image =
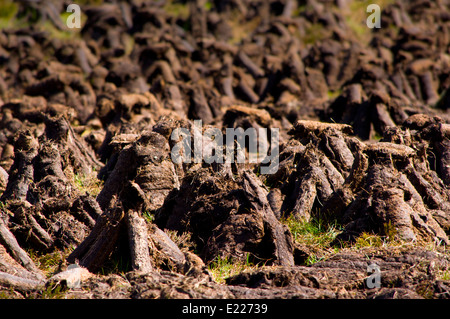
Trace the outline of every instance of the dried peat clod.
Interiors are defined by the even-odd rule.
[[[133,270],[139,271],[144,273],[149,272],[153,269],[150,258],[149,249],[147,226],[145,221],[136,211],[129,210],[125,215],[127,227],[130,246],[131,258],[132,264],[131,266]]]

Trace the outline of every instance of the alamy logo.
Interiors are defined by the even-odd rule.
[[[260,174],[273,174],[278,171],[279,161],[279,128],[248,128],[245,130],[242,128],[226,128],[225,137],[220,129],[212,127],[207,128],[203,131],[201,120],[195,120],[192,130],[185,128],[178,128],[173,131],[171,135],[171,141],[176,142],[171,151],[171,158],[174,163],[200,163],[204,162],[209,164],[216,163],[260,163]],[[248,157],[247,159],[245,149],[248,149]]]
[[[74,276],[69,276],[66,280],[68,289],[69,288],[80,288],[81,286],[81,277],[78,272],[74,271]],[[76,264],[72,264],[68,266],[67,270],[73,270],[73,269],[77,270],[81,267],[80,266]]]
[[[372,274],[366,279],[366,284],[368,288],[372,289],[373,288],[380,288],[381,284],[381,273],[380,269],[378,265],[374,263],[371,264],[367,266],[367,272]]]
[[[75,4],[69,4],[67,8],[66,12],[72,12],[72,14],[67,17],[66,22],[67,27],[71,29],[76,28],[81,28],[81,10],[79,5]]]
[[[368,16],[366,23],[367,27],[372,28],[370,29],[377,28],[381,28],[381,10],[379,5],[375,4],[371,4],[367,6],[367,10],[366,11],[367,13],[371,12],[373,13]]]

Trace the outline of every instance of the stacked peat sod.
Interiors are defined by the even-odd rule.
[[[450,134],[448,108],[450,104],[450,26],[448,1],[396,1],[382,11],[382,28],[370,31],[367,44],[353,32],[344,15],[351,7],[351,1],[308,1],[296,8],[297,1],[238,0],[209,2],[198,0],[185,3],[186,14],[170,14],[171,2],[134,1],[81,6],[86,19],[83,29],[68,42],[34,26],[4,29],[0,33],[0,197],[0,284],[22,292],[34,291],[74,275],[70,271],[47,281],[26,251],[45,253],[75,248],[67,259],[95,273],[117,252],[129,256],[132,271],[128,279],[135,284],[131,297],[142,297],[141,288],[153,291],[148,297],[161,296],[156,291],[168,283],[183,286],[187,277],[206,281],[205,290],[187,293],[191,296],[250,297],[298,296],[307,297],[338,297],[332,285],[318,291],[315,282],[307,282],[310,268],[293,268],[299,251],[290,232],[281,220],[290,216],[303,221],[318,218],[345,226],[337,241],[349,242],[363,232],[372,232],[408,242],[449,243],[450,225]],[[183,127],[194,134],[196,118],[206,127],[280,128],[280,166],[275,175],[258,175],[258,165],[174,164],[171,159],[172,131]],[[218,257],[283,266],[293,277],[292,282],[306,288],[268,293],[258,290],[218,287],[205,276],[205,265]],[[63,31],[65,27],[54,13],[65,11],[63,2],[49,1],[44,4],[20,4],[18,13],[24,20],[37,16]],[[95,173],[104,183],[99,195],[81,194],[73,183],[74,176],[88,176]],[[178,247],[164,231],[189,232],[197,253]],[[230,279],[228,283],[251,286],[252,276]],[[335,265],[322,264],[332,278],[340,278]],[[445,285],[435,283],[435,294],[449,292]],[[363,280],[360,268],[346,281]],[[179,273],[174,277],[157,273],[161,268]],[[156,216],[152,224],[143,218],[144,213]],[[280,277],[263,272],[253,276]],[[345,297],[368,297],[360,292]],[[409,288],[419,283],[412,279]]]

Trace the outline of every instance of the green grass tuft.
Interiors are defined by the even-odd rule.
[[[164,11],[168,14],[175,17],[183,19],[188,19],[190,14],[189,10],[189,6],[185,4],[175,0],[168,0],[170,1],[166,1],[166,3],[163,8]]]
[[[256,270],[258,267],[250,262],[249,259],[250,255],[248,253],[246,262],[238,261],[233,261],[230,257],[223,258],[219,255],[208,267],[208,268],[214,280],[218,283],[223,284],[225,283],[225,279],[232,276],[240,273],[244,271]]]
[[[103,181],[99,180],[96,176],[96,175],[95,171],[90,174],[86,175],[85,175],[77,173],[73,175],[73,178],[74,184],[78,190],[82,193],[87,193],[95,197],[99,194],[103,186]]]
[[[341,228],[338,224],[334,222],[329,224],[319,219],[313,218],[309,221],[298,220],[291,216],[286,219],[282,222],[287,225],[291,231],[295,241],[299,243],[314,247],[320,249],[328,248],[330,244],[337,236],[341,232]]]

